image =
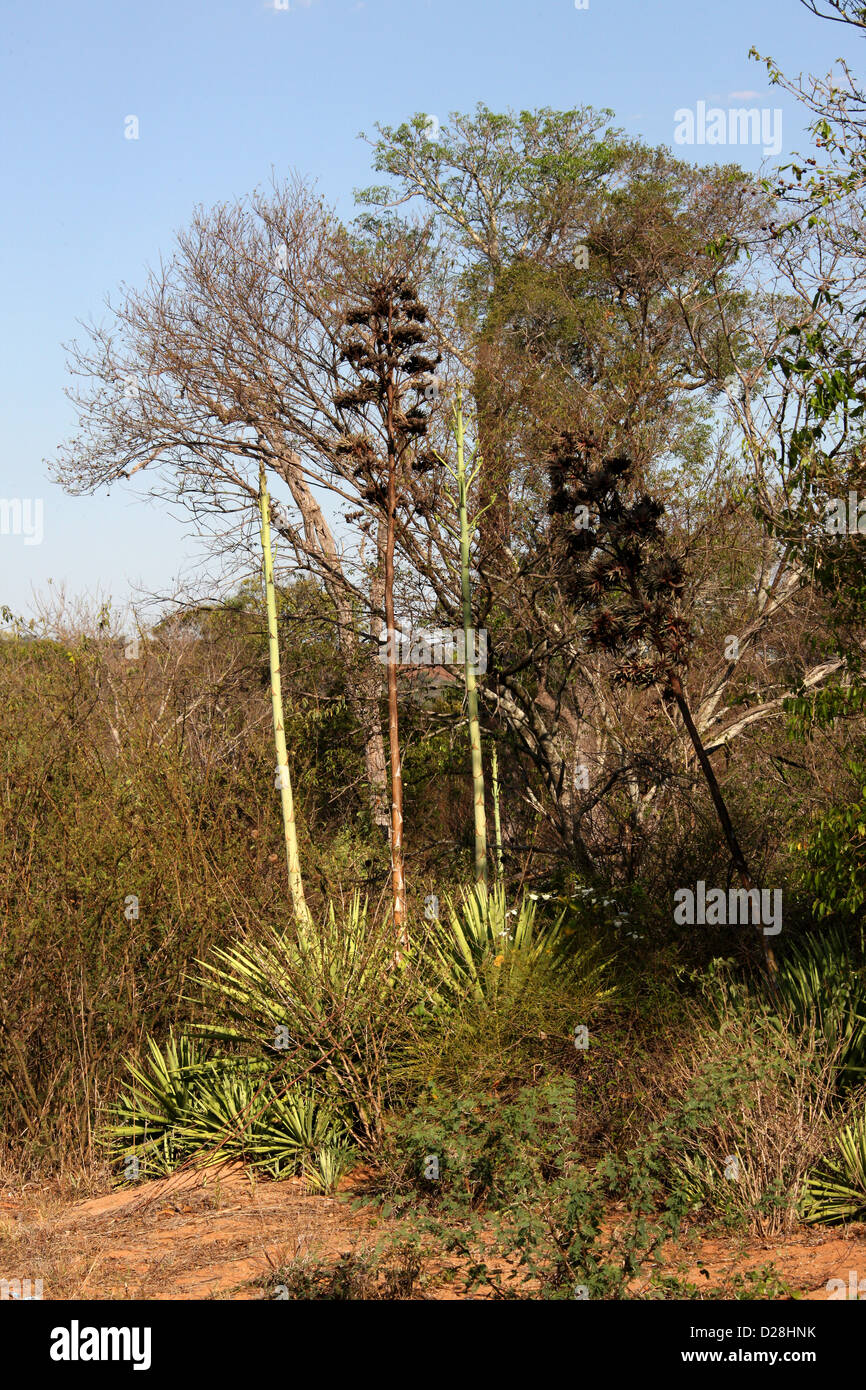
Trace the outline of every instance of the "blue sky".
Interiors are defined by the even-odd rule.
[[[29,546],[22,535],[0,535],[0,601],[25,614],[49,578],[72,594],[101,592],[122,605],[137,587],[162,592],[198,552],[185,524],[126,485],[90,498],[69,497],[49,479],[45,461],[73,427],[62,343],[76,335],[76,320],[100,316],[103,297],[121,283],[140,284],[146,267],[168,253],[194,206],[240,197],[271,175],[296,169],[317,179],[324,194],[351,216],[353,189],[370,181],[368,150],[357,134],[424,110],[444,123],[451,110],[471,110],[480,99],[494,109],[590,104],[614,108],[619,125],[653,142],[673,144],[675,110],[707,103],[782,107],[784,153],[802,143],[803,113],[777,89],[770,93],[763,68],[747,57],[751,45],[774,57],[786,73],[826,72],[842,52],[858,70],[859,39],[847,29],[815,19],[797,1],[591,0],[584,11],[568,0],[292,0],[286,10],[254,0],[147,0],[143,3],[48,2],[7,7],[0,46],[3,135],[2,293],[0,498],[42,498],[44,539]],[[704,146],[678,151],[686,158],[760,164],[761,149]],[[124,139],[124,119],[138,116],[139,140]]]

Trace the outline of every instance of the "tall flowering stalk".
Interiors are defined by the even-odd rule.
[[[497,871],[497,877],[501,880],[503,876],[503,862],[502,839],[500,811],[500,788],[498,768],[498,756],[495,741],[491,746],[491,781],[493,805],[495,851]]]
[[[473,639],[470,578],[470,533],[468,515],[468,488],[480,469],[480,457],[471,473],[466,468],[461,388],[457,387],[454,411],[454,426],[457,450],[456,477],[458,493],[458,509],[460,540],[462,612],[464,633],[464,667],[472,768],[475,842],[475,876],[477,886],[486,889],[488,880],[485,790],[481,744],[478,697],[475,669],[475,644]]]
[[[400,950],[407,942],[407,914],[403,843],[403,798],[399,727],[397,667],[397,638],[394,603],[395,551],[398,506],[403,498],[407,467],[427,431],[428,417],[422,405],[424,383],[438,361],[421,351],[428,338],[427,313],[407,272],[389,269],[354,288],[354,305],[346,311],[341,337],[341,361],[348,364],[353,381],[348,389],[335,394],[334,406],[359,428],[358,433],[345,432],[338,451],[355,459],[354,472],[361,496],[385,521],[384,574],[384,603],[387,643],[387,675],[391,788],[391,864],[393,921]]]
[[[259,477],[259,500],[261,519],[261,537],[268,631],[271,692],[275,746],[277,758],[276,785],[280,792],[290,888],[296,921],[306,924],[309,920],[309,910],[306,903],[301,872],[293,798],[286,744],[281,682],[276,604],[270,522],[270,502],[265,470],[262,462]]]

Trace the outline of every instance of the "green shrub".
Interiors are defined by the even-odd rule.
[[[814,1028],[824,1036],[831,1047],[839,1049],[840,1080],[844,1084],[857,1083],[866,1072],[866,966],[862,953],[839,925],[830,926],[798,943],[786,952],[779,966],[777,990],[783,1005],[796,1025]]]
[[[508,909],[504,887],[497,883],[492,889],[476,888],[462,892],[458,908],[449,897],[446,921],[432,923],[425,944],[434,962],[437,979],[436,1002],[446,1007],[457,1007],[467,1001],[494,1004],[503,991],[521,992],[530,978],[553,974],[562,968],[565,958],[562,924],[564,912],[553,924],[538,925],[536,903],[526,894],[518,908]]]
[[[837,914],[848,920],[859,917],[866,900],[866,764],[858,760],[850,760],[846,767],[849,783],[847,799],[841,796],[814,821],[808,833],[795,847],[804,856],[803,883],[812,900],[812,910],[817,918],[826,918]]]
[[[559,1071],[574,1053],[574,1028],[587,1024],[600,1005],[614,993],[605,980],[611,964],[597,943],[580,938],[563,912],[551,921],[541,916],[535,903],[526,896],[518,908],[509,909],[504,891],[499,884],[487,894],[477,889],[463,893],[459,907],[449,900],[446,919],[432,924],[421,946],[430,964],[423,977],[432,980],[422,1009],[413,1020],[412,1037],[403,1062],[405,1078],[424,1090],[448,1087],[473,1095],[497,1087],[515,1088],[536,1075],[540,1066]]]
[[[455,1255],[467,1291],[482,1287],[501,1298],[609,1298],[626,1296],[630,1285],[676,1227],[676,1214],[671,1206],[653,1225],[646,1218],[661,1190],[637,1156],[625,1163],[609,1159],[592,1171],[582,1162],[574,1123],[575,1081],[561,1077],[523,1088],[509,1099],[490,1093],[471,1098],[447,1093],[393,1120],[389,1131],[390,1149],[384,1166],[387,1180],[384,1214],[398,1219],[398,1240],[411,1234],[425,1246]],[[613,1196],[625,1197],[626,1213],[613,1224],[609,1219]]]

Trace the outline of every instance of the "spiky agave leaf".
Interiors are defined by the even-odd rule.
[[[204,1164],[218,1164],[230,1159],[253,1161],[251,1134],[255,1125],[274,1102],[269,1084],[267,1063],[228,1058],[224,1065],[202,1078],[192,1097],[192,1104],[178,1133],[185,1148]]]
[[[132,1079],[129,1089],[123,1092],[112,1111],[116,1121],[106,1128],[105,1143],[112,1158],[121,1160],[136,1155],[152,1173],[168,1173],[191,1151],[184,1139],[184,1131],[194,1112],[198,1093],[204,1081],[218,1071],[223,1062],[208,1059],[203,1043],[185,1035],[177,1039],[171,1031],[168,1041],[161,1047],[149,1036],[146,1041],[147,1057],[142,1061],[126,1060],[126,1067]]]
[[[389,990],[400,971],[386,968],[394,965],[392,939],[370,920],[367,901],[356,892],[346,908],[338,914],[332,902],[322,920],[309,920],[291,937],[274,932],[227,949],[213,949],[210,958],[197,962],[204,973],[197,980],[220,1002],[221,1021],[194,1025],[197,1034],[214,1039],[239,1039],[272,1046],[276,1024],[285,1024],[291,1037],[307,1038],[320,1011],[342,1007],[350,1018],[365,1008],[369,1013],[369,997]]]
[[[866,1072],[866,980],[863,963],[852,949],[845,932],[839,926],[822,930],[791,948],[779,964],[777,992],[796,1020],[804,1024],[813,1023],[833,1045],[841,1045],[840,1065],[846,1080],[857,1080]]]
[[[272,1095],[271,1103],[252,1128],[249,1152],[252,1161],[276,1177],[284,1176],[288,1172],[303,1173],[321,1149],[326,1148],[348,1152],[348,1133],[346,1124],[332,1103],[324,1098],[314,1089],[309,1087]]]
[[[319,1147],[309,1158],[304,1165],[303,1172],[309,1188],[313,1192],[330,1195],[336,1191],[341,1178],[347,1169],[351,1158],[350,1151],[344,1148],[329,1146]]]
[[[564,910],[553,923],[538,924],[536,903],[526,894],[517,908],[509,909],[504,886],[497,882],[490,890],[479,886],[464,891],[458,904],[448,898],[448,917],[428,934],[427,943],[436,973],[436,1002],[449,1008],[470,999],[479,1005],[504,987],[521,989],[530,976],[561,970],[565,965],[582,971],[589,983],[603,968],[590,960],[590,951],[583,960],[566,954],[562,937]]]
[[[270,932],[229,949],[215,950],[201,965],[200,981],[216,1004],[216,1021],[197,1025],[199,1035],[222,1040],[241,1040],[260,1051],[266,1048],[274,1064],[296,1075],[304,1071],[326,1093],[340,1096],[342,1106],[356,1118],[362,1130],[369,1134],[381,1123],[384,1091],[390,1086],[388,1064],[420,992],[416,982],[417,956],[408,947],[396,961],[392,925],[371,918],[366,901],[358,894],[340,911],[332,903],[324,916],[299,926],[292,936]],[[381,1040],[387,1034],[390,1051],[386,1053]]]
[[[811,1224],[831,1224],[866,1219],[866,1111],[862,1111],[852,1123],[843,1127],[835,1139],[839,1157],[830,1157],[810,1175],[806,1182],[802,1210],[803,1218]]]
[[[334,1104],[310,1088],[291,1090],[273,1080],[273,1066],[268,1060],[228,1057],[204,1060],[200,1042],[184,1037],[177,1041],[172,1037],[162,1050],[152,1039],[147,1040],[150,1055],[148,1070],[132,1062],[127,1064],[134,1078],[132,1091],[123,1097],[115,1113],[120,1119],[108,1132],[109,1145],[116,1157],[138,1156],[150,1176],[171,1172],[188,1157],[208,1166],[235,1158],[263,1168],[274,1176],[300,1172],[321,1148],[345,1148],[347,1129]]]

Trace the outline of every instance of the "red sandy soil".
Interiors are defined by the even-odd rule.
[[[273,1299],[279,1271],[305,1258],[335,1260],[342,1254],[370,1249],[387,1229],[369,1208],[355,1210],[346,1198],[363,1189],[367,1175],[359,1171],[343,1181],[340,1197],[311,1195],[301,1180],[263,1181],[238,1166],[182,1174],[78,1201],[55,1186],[28,1185],[0,1196],[0,1278],[42,1279],[44,1299]],[[704,1238],[694,1232],[683,1245],[666,1250],[666,1272],[704,1288],[729,1284],[732,1278],[771,1265],[781,1281],[806,1300],[828,1299],[827,1281],[835,1277],[848,1283],[852,1269],[866,1281],[866,1226],[847,1229],[806,1229],[764,1240],[740,1236]],[[416,1297],[431,1299],[467,1298],[439,1259],[426,1265]]]

